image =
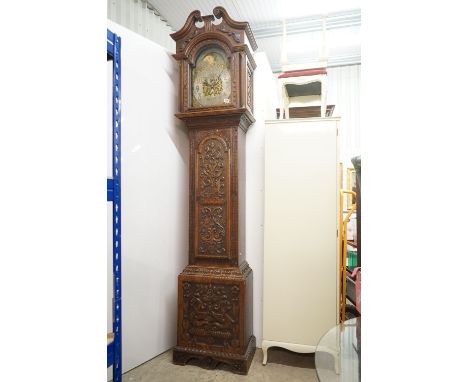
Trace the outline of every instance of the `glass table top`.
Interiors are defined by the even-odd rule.
[[[342,323],[330,329],[320,340],[315,353],[315,366],[318,378],[320,382],[360,382],[360,344],[361,322],[361,318],[353,318]]]

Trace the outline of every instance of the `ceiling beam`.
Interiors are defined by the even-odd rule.
[[[327,14],[326,25],[326,30],[357,26],[361,26],[361,14],[360,9],[355,9],[353,10],[329,13]],[[323,14],[309,17],[290,19],[285,20],[288,35],[300,33],[313,32],[322,30],[322,20]],[[280,36],[283,34],[283,27],[282,20],[277,20],[279,21],[256,25],[252,25],[252,30],[256,39]]]
[[[361,54],[353,55],[331,57],[329,58],[327,64],[327,68],[334,67],[353,65],[361,64]],[[271,62],[272,73],[279,73],[283,72],[282,67],[279,63],[277,64]],[[294,64],[313,64],[319,60],[309,60],[305,61],[301,60],[298,60],[291,63]]]

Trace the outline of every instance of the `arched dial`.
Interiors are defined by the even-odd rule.
[[[202,51],[198,56],[192,71],[192,107],[210,107],[227,105],[231,103],[231,77],[229,61],[224,51],[218,47],[212,46]]]

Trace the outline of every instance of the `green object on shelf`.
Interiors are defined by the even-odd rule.
[[[348,256],[347,267],[351,270],[353,270],[357,265],[357,251],[355,250],[348,250]]]

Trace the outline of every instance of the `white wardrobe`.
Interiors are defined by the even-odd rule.
[[[310,118],[266,121],[265,134],[265,215],[264,238],[264,290],[263,335],[262,347],[264,356],[263,365],[267,362],[268,347],[277,346],[298,352],[314,352],[322,335],[337,324],[339,309],[339,259],[338,254],[339,188],[338,144],[339,118]]]

